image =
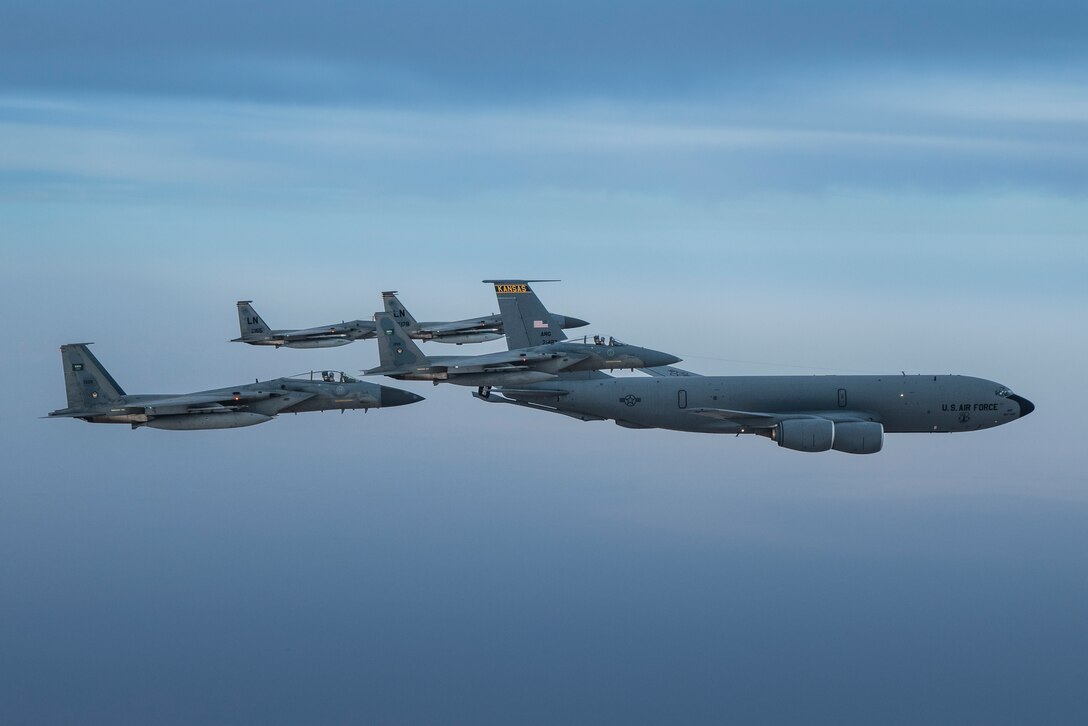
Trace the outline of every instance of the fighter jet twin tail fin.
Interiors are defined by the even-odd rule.
[[[565,340],[562,323],[546,309],[529,285],[532,282],[554,282],[558,280],[483,280],[493,284],[499,306],[509,350],[530,347]]]

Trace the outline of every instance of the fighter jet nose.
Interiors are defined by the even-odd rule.
[[[1018,395],[1013,394],[1009,396],[1010,399],[1016,401],[1020,409],[1019,417],[1023,417],[1031,413],[1035,410],[1035,405],[1027,399]]]
[[[673,355],[667,353],[656,351],[647,351],[644,362],[645,367],[658,367],[671,365],[682,361],[682,359]]]
[[[589,325],[588,321],[568,316],[564,316],[564,321],[562,327],[566,329],[583,327]]]
[[[409,391],[385,386],[381,386],[381,403],[382,407],[390,407],[411,404],[423,400],[425,398]]]

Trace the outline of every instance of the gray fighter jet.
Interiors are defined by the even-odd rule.
[[[382,293],[385,310],[405,331],[412,339],[456,344],[485,342],[497,339],[505,335],[502,315],[491,315],[477,318],[451,322],[418,322],[398,299],[396,291],[387,291]],[[550,314],[548,320],[550,325],[557,329],[581,327],[589,324],[586,321],[569,316]]]
[[[237,301],[238,316],[241,336],[231,341],[258,345],[307,349],[337,347],[356,341],[376,337],[376,327],[373,320],[354,320],[306,329],[271,329],[251,305],[252,301]],[[450,322],[417,322],[396,297],[396,291],[382,292],[385,309],[413,339],[459,344],[481,342],[497,339],[504,334],[501,316],[495,315]],[[549,319],[552,325],[569,328],[587,325],[586,321],[567,316],[554,315]]]
[[[624,428],[660,428],[690,432],[763,435],[782,447],[803,452],[839,451],[856,455],[880,452],[885,433],[972,431],[997,426],[1031,414],[1034,405],[1005,386],[989,380],[959,375],[822,376],[699,376],[680,369],[667,367],[648,371],[653,378],[609,376],[599,372],[559,377],[547,383],[488,389],[473,394],[482,401],[512,404],[567,415],[583,421],[612,420]]]
[[[129,423],[133,429],[143,426],[171,430],[188,430],[238,428],[268,422],[278,414],[331,410],[364,409],[404,405],[423,400],[421,396],[407,391],[356,380],[342,373],[330,371],[320,372],[319,380],[300,378],[280,378],[268,381],[188,394],[126,394],[84,344],[68,344],[61,347],[68,407],[48,413],[49,417],[77,418],[94,423]]]
[[[561,327],[557,322],[565,318],[549,313],[528,283],[535,282],[552,282],[556,280],[503,279],[482,281],[494,285],[497,300],[506,335],[508,349],[512,350],[555,343],[568,340]],[[644,362],[651,359],[664,360],[660,355],[641,359],[643,364],[627,365],[623,362],[636,350],[647,350],[629,346],[613,337],[594,335],[592,348],[576,348],[572,350],[590,350],[596,356],[611,360],[615,365],[598,365],[595,369],[613,369],[653,367],[663,367],[667,364]],[[589,345],[589,336],[584,336],[581,345]],[[679,359],[667,354],[661,354],[675,362]],[[576,370],[591,370],[584,367]],[[568,345],[580,345],[575,342]]]
[[[383,375],[402,380],[430,380],[436,384],[443,381],[470,386],[517,385],[553,380],[562,372],[665,366],[680,360],[670,354],[612,341],[613,345],[578,343],[563,341],[474,356],[425,356],[388,313],[375,313],[379,334],[378,343],[380,366],[366,371],[365,375]],[[507,321],[507,330],[511,330],[511,323]]]
[[[248,300],[237,301],[237,309],[241,336],[231,341],[259,345],[307,349],[342,346],[357,340],[375,337],[375,326],[372,320],[356,320],[305,329],[271,329],[254,309]]]

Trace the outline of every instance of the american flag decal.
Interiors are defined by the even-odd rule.
[[[534,320],[533,325],[534,329],[548,328],[549,326],[547,322],[539,320]]]

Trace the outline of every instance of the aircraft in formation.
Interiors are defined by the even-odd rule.
[[[322,371],[319,380],[292,377],[186,394],[127,394],[84,344],[65,344],[61,348],[68,407],[48,413],[49,417],[78,418],[88,422],[130,424],[133,429],[140,427],[171,430],[191,430],[237,428],[266,423],[279,414],[332,410],[365,409],[398,406],[422,401],[423,397],[411,392],[372,383],[359,381],[341,372]]]
[[[959,375],[893,375],[889,376],[837,375],[797,376],[701,376],[677,369],[649,370],[653,378],[615,377],[594,373],[543,384],[481,389],[473,395],[486,402],[506,403],[570,416],[582,421],[614,420],[617,425],[636,429],[659,428],[688,432],[763,435],[785,448],[806,452],[839,451],[858,455],[880,452],[885,433],[957,432],[989,428],[1026,416],[1034,410],[1034,404],[995,381]]]
[[[480,318],[449,322],[417,322],[396,296],[395,290],[382,293],[385,312],[406,332],[409,337],[416,340],[458,344],[494,341],[504,336],[505,332],[502,315],[488,315]],[[548,313],[548,325],[557,329],[569,329],[587,326],[588,322],[574,317]]]
[[[761,435],[785,448],[805,452],[838,451],[857,455],[880,452],[885,433],[955,432],[989,428],[1029,415],[1035,406],[1002,384],[980,378],[952,375],[872,376],[855,375],[787,376],[702,376],[667,364],[642,367],[648,378],[610,376],[598,370],[557,376],[552,381],[479,388],[473,396],[488,403],[503,403],[567,415],[582,421],[612,420],[622,427],[637,429],[660,428],[689,432]],[[510,281],[493,281],[507,325],[508,340],[534,335],[525,318],[514,315],[515,304],[528,299],[519,285]]]
[[[997,382],[968,376],[932,375],[703,376],[674,367],[678,356],[597,336],[569,342],[562,329],[586,325],[585,320],[549,313],[533,291],[528,280],[484,280],[494,286],[500,315],[443,323],[417,323],[391,291],[383,293],[384,308],[372,320],[301,330],[270,330],[245,300],[238,303],[243,343],[294,347],[327,347],[376,336],[380,365],[364,374],[474,386],[478,400],[561,414],[583,421],[611,420],[626,428],[660,428],[688,432],[761,435],[788,449],[805,452],[837,451],[859,455],[881,451],[886,433],[973,431],[1004,424],[1032,413],[1035,405]],[[407,391],[361,382],[343,374],[325,372],[320,381],[289,378],[179,396],[127,396],[83,344],[61,346],[69,406],[48,415],[170,429],[230,428],[266,422],[279,413],[403,405],[423,398]],[[459,343],[493,340],[505,334],[508,351],[472,356],[425,356],[412,339]],[[638,369],[647,377],[615,377],[605,370]]]
[[[271,329],[252,306],[252,301],[242,300],[237,302],[240,337],[231,340],[252,345],[297,348],[303,349],[337,347],[359,340],[375,338],[377,326],[374,320],[355,320],[304,329]],[[385,310],[410,337],[418,340],[457,344],[485,342],[500,338],[505,334],[500,314],[449,322],[417,322],[396,296],[395,290],[382,293]],[[589,325],[586,321],[569,316],[553,315],[548,323],[559,328],[574,328]]]
[[[515,385],[552,380],[567,372],[664,366],[681,361],[676,356],[646,348],[626,345],[613,339],[606,342],[598,339],[592,344],[566,341],[562,328],[551,322],[555,317],[545,309],[529,286],[529,281],[486,281],[495,284],[509,347],[507,351],[473,356],[425,356],[389,314],[375,313],[379,334],[378,346],[380,366],[365,371],[365,375],[383,375],[400,380],[426,380],[472,386]],[[503,295],[517,289],[516,302],[505,302]]]

